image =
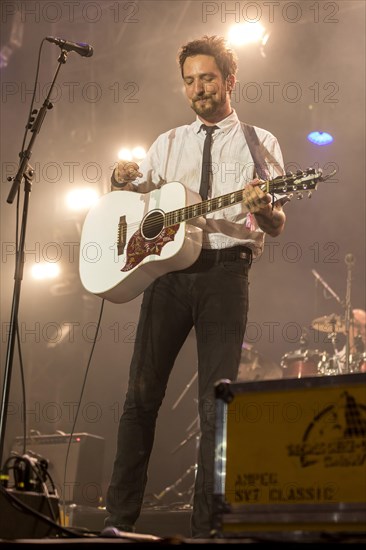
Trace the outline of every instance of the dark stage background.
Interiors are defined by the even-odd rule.
[[[88,59],[71,52],[59,75],[53,98],[53,109],[48,112],[30,161],[36,172],[31,194],[26,245],[26,259],[19,314],[19,327],[27,401],[27,428],[41,434],[84,432],[106,439],[100,495],[104,498],[113,460],[118,421],[121,412],[141,297],[123,305],[105,304],[100,331],[75,426],[74,421],[102,300],[83,291],[78,274],[78,244],[84,215],[70,214],[65,205],[65,194],[79,185],[90,185],[102,193],[108,191],[111,168],[121,147],[141,145],[147,149],[159,133],[195,119],[184,97],[175,54],[182,43],[205,34],[226,34],[231,25],[256,17],[270,31],[269,39],[262,51],[256,46],[235,48],[239,58],[238,82],[232,100],[240,119],[270,130],[279,140],[289,170],[311,166],[339,170],[331,182],[320,184],[311,199],[294,200],[286,206],[287,226],[280,238],[268,238],[263,256],[254,263],[251,273],[251,301],[246,341],[264,360],[280,365],[283,355],[298,349],[302,332],[307,334],[310,350],[333,351],[327,335],[310,329],[313,319],[333,313],[343,316],[343,308],[312,275],[314,269],[343,301],[347,285],[346,254],[352,254],[355,261],[352,273],[351,299],[353,308],[365,308],[365,3],[361,0],[332,2],[216,2],[143,0],[125,1],[38,1],[16,2],[5,0],[1,4],[1,176],[1,384],[4,371],[13,288],[16,203],[6,203],[10,187],[7,177],[15,174],[34,83],[39,46],[44,37],[53,36],[93,45],[94,55]],[[178,358],[160,414],[150,467],[147,498],[175,482],[196,460],[196,354],[194,333],[190,334]],[[8,457],[14,437],[22,435],[22,398],[19,353],[15,350],[4,457]],[[46,41],[42,54],[35,108],[41,108],[56,69],[60,48]],[[31,264],[44,259],[62,266],[62,278],[51,282],[33,280],[30,273]],[[332,132],[334,143],[319,148],[305,138],[315,128]],[[190,494],[180,497],[185,503]],[[90,456],[92,462],[102,457]]]

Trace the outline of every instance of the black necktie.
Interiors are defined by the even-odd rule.
[[[216,126],[207,126],[202,123],[201,127],[206,133],[204,144],[202,162],[201,180],[200,187],[200,194],[203,200],[207,199],[209,187],[211,170],[211,149],[212,135],[214,131],[219,128]]]

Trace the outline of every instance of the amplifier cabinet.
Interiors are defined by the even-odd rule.
[[[215,385],[216,442],[212,528],[218,536],[240,536],[250,533],[302,531],[311,533],[329,531],[366,533],[366,373],[261,381],[240,383],[221,380]]]
[[[102,482],[104,455],[104,438],[86,433],[74,433],[70,439],[70,434],[55,434],[31,436],[26,439],[26,452],[37,454],[48,461],[48,471],[56,487],[60,499],[64,502],[81,504],[89,506],[99,506],[102,499]],[[23,451],[23,437],[16,437],[13,443],[12,451],[22,455]]]

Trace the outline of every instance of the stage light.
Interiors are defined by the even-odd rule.
[[[140,146],[137,146],[132,149],[126,148],[122,148],[118,153],[118,157],[120,160],[133,161],[137,161],[142,159],[146,156],[146,152],[144,148]]]
[[[121,160],[132,161],[133,156],[131,150],[126,148],[122,148],[118,153],[118,158]]]
[[[66,202],[69,209],[75,211],[87,210],[97,202],[98,198],[98,194],[96,190],[89,188],[80,188],[69,192],[66,197]]]
[[[249,22],[241,24],[237,24],[231,27],[228,33],[228,42],[234,46],[244,46],[244,45],[257,43],[263,46],[267,43],[269,36],[262,24],[258,22]]]
[[[55,263],[44,262],[42,263],[38,263],[33,265],[31,269],[31,273],[33,278],[37,280],[53,279],[59,276],[60,270],[59,266]]]
[[[132,154],[133,158],[140,160],[144,158],[146,155],[146,151],[143,147],[139,146],[137,146],[132,150]]]
[[[308,140],[316,145],[321,146],[328,145],[334,141],[334,138],[328,133],[326,132],[314,131],[310,133],[309,133],[307,137]]]

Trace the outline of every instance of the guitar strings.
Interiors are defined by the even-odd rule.
[[[164,227],[170,227],[177,224],[210,212],[219,210],[239,203],[243,201],[242,192],[241,190],[223,196],[203,201],[197,204],[191,205],[162,214],[162,218],[164,218],[164,222],[171,218],[170,222],[164,223]],[[144,224],[145,229],[151,229],[161,227],[161,221],[156,219],[152,220],[147,220]],[[133,230],[138,228],[142,222],[133,222],[128,224],[128,227]],[[186,217],[182,215],[184,211],[193,213],[194,209],[201,212],[196,213],[192,216]],[[214,206],[207,211],[206,208],[209,203],[210,203]],[[234,201],[228,199],[233,194],[235,198]],[[153,209],[148,215],[154,212]],[[203,213],[202,210],[206,210]]]
[[[147,229],[159,228],[162,224],[160,219],[164,219],[163,227],[170,227],[201,215],[222,209],[235,204],[238,204],[243,201],[242,193],[244,189],[240,189],[219,197],[214,197],[195,204],[191,205],[165,213],[162,211],[162,217],[158,220],[155,219],[151,220],[147,219],[143,226]],[[290,183],[299,178],[303,179],[300,174],[289,176],[279,176],[271,180],[262,181],[261,187],[268,192],[284,191],[283,187],[279,189],[270,189],[277,186],[275,184],[283,183],[285,188]],[[134,231],[134,228],[138,229],[141,225],[142,221],[127,224],[128,227]],[[195,210],[202,210],[190,217],[181,216],[184,211],[192,213]],[[214,207],[207,211],[206,209],[210,202]],[[311,174],[313,183],[316,178],[316,174]],[[160,209],[153,209],[148,215]],[[171,221],[167,224],[166,221],[171,217]],[[230,200],[232,196],[235,200]]]
[[[213,197],[215,198],[205,200],[201,202],[168,212],[163,214],[164,221],[170,218],[173,220],[167,224],[164,222],[164,227],[170,227],[177,224],[210,212],[225,208],[232,205],[238,204],[243,201],[242,193],[243,189],[235,191],[219,197]],[[159,227],[162,223],[158,220],[147,220],[144,225],[147,229],[151,229],[155,227]],[[196,215],[186,218],[181,215],[184,211],[192,213],[195,210],[202,211],[194,214]],[[139,222],[133,222],[128,224],[129,228],[136,229],[141,225],[141,221]],[[208,210],[206,209],[210,202],[214,206]],[[153,209],[148,215],[155,211]],[[263,185],[267,184],[269,182],[264,182]],[[235,200],[230,200],[232,196]],[[203,213],[202,210],[206,210]]]
[[[165,222],[169,217],[172,218],[172,222],[167,225],[164,224],[165,228],[199,216],[205,213],[209,213],[212,209],[216,211],[235,204],[238,204],[243,201],[242,194],[243,190],[239,190],[219,197],[215,197],[204,201],[165,213],[161,213]],[[186,211],[191,213],[195,210],[205,210],[205,212],[197,212],[194,216],[187,218],[175,215],[178,213],[182,213]],[[147,220],[144,226],[148,228],[158,227],[162,224],[157,220]],[[141,225],[141,221],[137,222],[134,222],[127,224],[129,228],[137,228]],[[210,202],[214,206],[207,211],[206,209]],[[179,218],[179,221],[174,221],[174,218]],[[148,215],[154,212],[153,208]],[[233,196],[235,200],[229,200]],[[159,208],[154,210],[159,211]]]

